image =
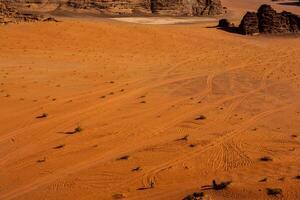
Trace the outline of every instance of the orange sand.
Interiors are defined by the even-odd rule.
[[[0,27],[0,194],[0,200],[20,199],[24,200],[107,199],[180,199],[208,184],[214,179],[218,181],[232,180],[228,189],[221,191],[205,190],[206,199],[268,199],[265,188],[280,188],[284,191],[282,199],[300,199],[300,180],[293,178],[300,174],[300,37],[251,37],[234,34],[211,28],[205,28],[205,24],[163,25],[148,25],[125,23],[113,21],[89,21],[76,19],[57,23],[12,24]],[[269,156],[274,160],[267,162],[258,161],[263,156]],[[82,128],[81,132],[70,134],[78,125]],[[205,120],[194,120],[200,115],[205,115]],[[49,114],[44,118],[35,118],[43,113]],[[187,140],[177,140],[187,135]],[[267,177],[266,183],[258,181]],[[152,184],[153,188],[142,190],[137,188],[149,188]],[[117,159],[129,155],[128,159]],[[139,166],[138,171],[131,171]]]

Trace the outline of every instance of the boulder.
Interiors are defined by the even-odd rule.
[[[227,19],[220,19],[218,25],[218,27],[223,28],[235,27],[234,26],[234,24],[230,23],[231,22]]]
[[[220,19],[219,22],[218,27],[225,28],[230,27],[230,21],[229,23],[228,19]]]

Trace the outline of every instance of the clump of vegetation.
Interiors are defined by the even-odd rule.
[[[290,136],[293,138],[296,138],[298,136],[294,134]]]
[[[77,125],[77,126],[74,130],[73,132],[76,133],[78,133],[84,130],[83,129],[81,126]]]
[[[73,134],[78,133],[83,131],[83,128],[79,125],[77,125],[76,129],[75,127],[73,131],[65,132],[65,134]]]
[[[140,171],[142,169],[139,167],[135,167],[137,168],[134,168],[130,171]]]
[[[116,199],[122,199],[127,197],[125,195],[121,193],[118,193],[111,196],[113,197],[111,198]]]
[[[204,196],[204,192],[194,192],[193,194],[189,195],[182,199],[185,200],[202,200]]]
[[[189,135],[186,135],[181,138],[174,140],[177,141],[188,141],[188,139]]]
[[[37,163],[41,163],[46,161],[46,158],[45,157],[42,159],[37,160]]]
[[[117,159],[118,160],[128,160],[130,156],[128,155],[124,155],[126,156],[123,156]]]
[[[267,178],[262,178],[264,179],[259,180],[259,182],[266,182],[267,180]]]
[[[195,117],[195,120],[205,120],[206,118],[207,117],[203,115],[199,115],[196,119]]]
[[[214,179],[212,182],[212,189],[217,190],[222,190],[228,187],[229,184],[230,186],[231,182],[231,181],[220,182],[218,185]]]
[[[155,184],[155,182],[151,180],[150,184],[150,188],[154,188]]]
[[[231,24],[228,19],[222,18],[224,19],[220,19],[219,22],[218,27],[223,28],[227,28],[231,26]]]
[[[207,190],[213,189],[214,190],[222,190],[227,188],[231,183],[231,181],[223,181],[219,183],[218,183],[214,180],[213,180],[211,185],[205,185],[201,187],[202,189]]]
[[[282,189],[278,188],[266,188],[267,194],[273,196],[283,195],[282,194]]]
[[[274,160],[270,157],[268,156],[264,156],[262,157],[258,160],[266,162],[271,161],[272,161]]]
[[[153,189],[155,185],[155,183],[156,182],[152,181],[151,180],[150,185],[149,187],[142,187],[135,189],[138,190],[144,190]]]
[[[53,147],[53,149],[59,149],[64,147],[65,145],[66,144],[63,144]]]
[[[299,179],[300,181],[300,175],[297,175],[296,177],[295,175],[295,179]]]
[[[45,118],[49,115],[46,113],[44,113],[36,117],[37,119],[40,118]]]

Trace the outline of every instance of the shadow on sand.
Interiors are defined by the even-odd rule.
[[[226,27],[214,26],[210,26],[205,28],[212,28],[220,30],[231,33],[240,34],[239,31],[238,27]]]
[[[60,131],[62,132],[56,132],[60,134],[64,134],[71,135],[77,133],[77,131],[68,131],[64,132]]]

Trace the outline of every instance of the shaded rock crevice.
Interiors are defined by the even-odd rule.
[[[153,14],[157,13],[157,0],[151,0],[150,3],[150,7],[151,11]]]

